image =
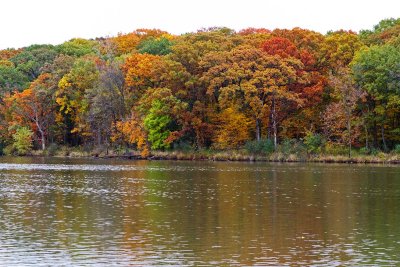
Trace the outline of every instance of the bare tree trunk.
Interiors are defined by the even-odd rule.
[[[275,98],[273,98],[272,103],[272,112],[271,114],[273,131],[274,145],[275,151],[277,147],[277,128],[276,107]]]
[[[36,112],[35,114],[34,121],[37,127],[40,134],[42,150],[45,150],[46,148],[46,143],[44,130],[42,128],[39,122],[39,118]]]
[[[349,117],[348,124],[348,130],[349,138],[348,142],[350,143],[348,143],[349,147],[349,158],[351,158],[352,141],[351,138],[351,120]]]
[[[46,143],[44,131],[42,129],[37,122],[36,124],[38,128],[38,130],[40,134],[41,142],[42,150],[45,150],[46,148]]]
[[[256,119],[256,137],[257,141],[260,141],[261,139],[261,121],[260,119]]]

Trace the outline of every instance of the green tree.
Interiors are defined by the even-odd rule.
[[[25,75],[29,81],[32,81],[38,77],[42,72],[43,67],[47,65],[52,63],[58,54],[55,49],[52,45],[33,45],[24,49],[24,51],[18,54],[10,59],[15,65],[16,69]]]
[[[26,88],[27,88],[29,84],[28,82],[29,82],[26,76],[14,67],[12,66],[8,66],[0,65],[0,97],[3,97],[5,93],[15,91],[13,90],[21,91]]]
[[[322,135],[317,133],[314,133],[310,131],[309,130],[306,134],[306,135],[304,138],[304,143],[307,149],[307,152],[310,153],[317,154],[315,153],[320,153],[323,146],[325,142]]]
[[[371,99],[371,109],[374,113],[373,120],[373,125],[380,124],[380,133],[383,147],[386,151],[388,149],[386,137],[387,129],[393,142],[398,139],[399,129],[399,123],[389,123],[398,121],[395,118],[399,115],[400,101],[400,54],[400,50],[398,46],[388,44],[381,46],[373,46],[367,49],[360,51],[356,56],[352,64],[352,68],[355,80],[359,86],[366,91]],[[374,130],[376,137],[376,126]]]
[[[142,41],[138,46],[138,52],[143,54],[146,53],[154,55],[166,55],[170,53],[171,51],[170,46],[171,48],[172,43],[170,40],[164,37],[159,38],[155,38],[151,37]]]
[[[159,100],[154,100],[152,106],[144,120],[145,127],[148,132],[148,139],[151,143],[151,149],[162,149],[169,148],[169,144],[165,142],[169,136],[171,132],[168,128],[168,126],[172,121],[169,115],[164,114],[165,105]]]
[[[63,54],[76,57],[80,57],[89,54],[94,54],[98,46],[98,43],[94,41],[79,38],[75,38],[56,47],[58,52],[62,54]]]
[[[13,135],[13,147],[17,154],[22,156],[23,155],[27,155],[25,154],[29,153],[32,148],[32,140],[33,132],[27,127],[19,127]]]

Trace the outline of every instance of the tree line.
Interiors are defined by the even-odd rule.
[[[145,157],[153,150],[184,149],[235,149],[256,147],[261,144],[271,150],[287,141],[314,143],[317,151],[321,145],[346,148],[350,154],[353,147],[366,151],[400,149],[400,23],[400,19],[384,19],[371,29],[358,32],[340,30],[323,34],[302,28],[269,30],[261,28],[249,28],[237,32],[228,28],[210,28],[176,36],[160,30],[139,29],[127,34],[90,40],[76,38],[59,45],[32,45],[24,48],[0,50],[0,147],[8,153],[22,153],[31,147],[44,150],[51,144],[74,146],[107,147],[129,147],[139,150]]]

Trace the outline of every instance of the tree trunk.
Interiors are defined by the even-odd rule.
[[[387,149],[388,151],[387,146],[385,138],[384,130],[384,126],[382,123],[381,128],[381,132],[382,138],[383,148],[386,153]]]
[[[275,151],[277,147],[277,130],[276,107],[275,98],[273,98],[272,103],[272,110],[271,114],[272,122],[273,133],[274,145]]]
[[[46,145],[45,134],[36,116],[35,123],[40,134],[41,142],[42,150],[45,150],[46,149]]]
[[[42,150],[45,150],[46,148],[45,136],[44,131],[40,128],[42,127],[38,127],[39,132],[41,137],[41,140]]]
[[[349,158],[351,158],[351,114],[348,110],[347,115],[347,130],[349,137],[349,141],[348,139],[349,145]]]
[[[256,137],[257,141],[260,141],[261,139],[261,121],[260,119],[256,119]]]
[[[351,142],[352,144],[351,140],[352,142],[351,137],[351,118],[349,115],[348,122],[348,132],[349,138],[348,142],[349,148],[349,158],[351,158],[351,151],[352,147]]]
[[[368,129],[366,124],[365,119],[363,119],[363,123],[365,134],[365,146],[368,151],[369,148],[369,140]]]

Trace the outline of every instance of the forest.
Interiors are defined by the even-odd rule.
[[[57,45],[32,45],[24,48],[0,50],[0,150],[4,154],[24,155],[33,151],[50,151],[64,147],[103,151],[125,151],[129,149],[140,152],[144,158],[157,151],[192,151],[209,150],[220,151],[241,150],[245,153],[265,155],[284,149],[311,154],[327,153],[350,155],[355,152],[366,154],[400,152],[400,19],[384,19],[372,28],[358,33],[344,30],[333,31],[323,34],[302,28],[268,30],[263,28],[249,28],[239,31],[221,27],[203,29],[191,33],[176,35],[157,29],[138,29],[130,33],[93,39],[76,38]]]

